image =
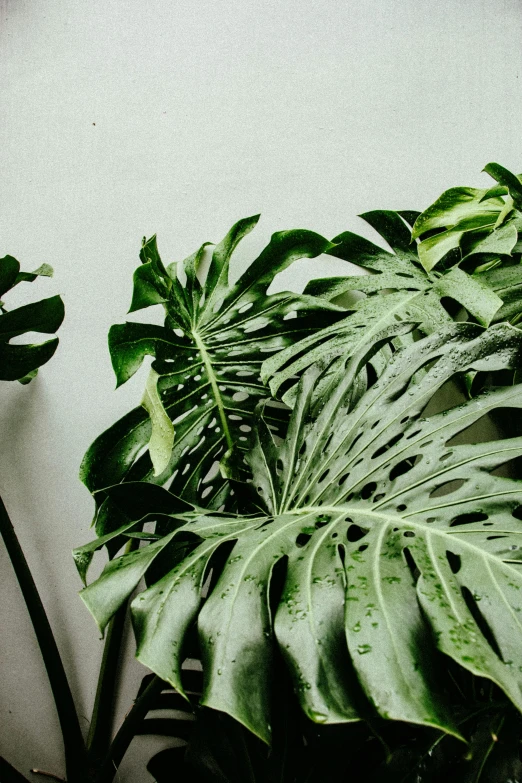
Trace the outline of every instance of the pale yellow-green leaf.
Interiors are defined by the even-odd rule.
[[[157,384],[159,376],[155,371],[151,370],[146,384],[145,391],[141,404],[149,414],[152,428],[149,444],[149,451],[154,470],[154,476],[160,475],[169,464],[174,442],[175,432],[174,427],[162,404],[158,391]]]

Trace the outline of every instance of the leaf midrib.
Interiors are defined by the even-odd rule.
[[[233,448],[234,443],[230,431],[225,411],[224,401],[219,389],[218,380],[214,371],[211,360],[204,343],[196,329],[192,329],[192,336],[199,350],[211,385],[212,391],[218,411],[219,417],[228,449]]]

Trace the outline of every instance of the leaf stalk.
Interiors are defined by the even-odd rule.
[[[4,503],[0,497],[0,532],[3,539],[29,613],[47,672],[60,724],[63,739],[67,777],[69,783],[82,783],[86,780],[85,771],[86,751],[78,718],[71,691],[55,639],[37,588]]]

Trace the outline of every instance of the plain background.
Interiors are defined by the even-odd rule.
[[[373,208],[423,209],[449,186],[486,184],[483,165],[494,160],[513,170],[522,170],[521,125],[522,6],[518,0],[343,0],[211,0],[207,2],[171,0],[0,0],[0,255],[13,254],[27,270],[46,262],[55,266],[55,279],[25,287],[8,301],[63,294],[67,312],[56,356],[29,386],[1,383],[0,489],[23,544],[60,644],[85,727],[94,696],[96,672],[102,649],[95,626],[77,595],[80,586],[69,551],[88,540],[93,501],[76,476],[82,455],[93,439],[140,400],[144,371],[116,393],[106,342],[108,326],[125,318],[142,235],[157,233],[164,262],[182,259],[206,240],[218,241],[237,219],[261,211],[263,220],[242,249],[242,259],[252,258],[276,230],[306,226],[330,237],[348,228],[372,236],[357,214]],[[0,752],[26,774],[31,765],[63,774],[57,720],[27,615],[4,550],[0,554]],[[119,783],[151,781],[143,763],[148,739],[137,740],[118,775]],[[122,718],[144,669],[132,660],[118,714]],[[302,263],[285,276],[286,285],[300,287],[321,261]],[[327,272],[341,271],[331,259]]]

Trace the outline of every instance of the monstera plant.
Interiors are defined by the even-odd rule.
[[[90,734],[82,751],[83,772],[68,764],[68,781],[109,782],[135,734],[162,734],[172,745],[154,756],[147,767],[155,781],[324,783],[337,780],[433,783],[439,780],[500,783],[522,779],[522,535],[521,428],[522,286],[522,179],[495,163],[485,168],[495,181],[491,188],[451,188],[423,213],[375,211],[362,216],[387,244],[388,249],[347,231],[329,240],[305,230],[279,232],[235,280],[230,271],[233,252],[260,216],[239,220],[217,246],[206,243],[185,261],[163,265],[155,237],[143,241],[130,312],[155,305],[164,309],[164,325],[129,322],[111,327],[109,345],[118,385],[127,381],[152,356],[141,403],[96,439],[84,457],[80,475],[96,500],[95,539],[73,553],[85,586],[80,595],[107,640]],[[137,658],[149,669],[128,717],[112,739],[107,724],[124,621],[128,611],[134,628]],[[270,293],[275,276],[302,258],[316,258],[317,275],[301,293]],[[359,266],[359,274],[326,278],[320,274],[322,253]],[[89,566],[98,550],[106,550],[109,559],[99,577],[88,584]]]
[[[106,547],[111,558],[100,576],[81,594],[102,632],[137,590],[130,607],[139,658],[156,676],[148,686],[165,695],[171,690],[186,698],[184,660],[196,657],[202,665],[197,726],[186,750],[163,751],[163,774],[195,775],[197,752],[207,760],[202,779],[237,779],[216,749],[217,714],[232,718],[249,762],[238,779],[327,780],[325,757],[334,730],[342,748],[366,726],[366,739],[382,742],[384,761],[360,754],[355,763],[363,779],[394,770],[405,779],[435,779],[449,763],[470,779],[487,773],[492,744],[482,740],[488,726],[512,726],[522,705],[519,624],[521,501],[517,464],[522,435],[513,427],[522,398],[517,382],[520,363],[521,230],[520,180],[496,163],[485,168],[498,182],[490,189],[452,188],[423,213],[379,211],[362,215],[389,245],[390,251],[348,231],[328,242],[309,232],[280,233],[234,284],[229,279],[230,256],[240,238],[257,223],[257,217],[238,222],[211,254],[207,273],[201,268],[206,246],[183,262],[163,267],[154,238],[144,242],[130,311],[160,303],[166,313],[163,327],[128,322],[111,330],[109,342],[118,384],[131,377],[147,353],[153,360],[142,404],[96,440],[83,461],[82,477],[97,501],[97,539],[74,552],[83,579],[96,550]],[[303,294],[266,294],[275,275],[295,260],[324,252],[360,266],[361,274],[311,280]],[[282,743],[281,699],[273,684],[279,682],[291,705],[300,704],[289,739]],[[477,441],[475,423],[495,422],[495,437]],[[503,764],[519,767],[517,729]],[[220,747],[229,746],[222,729]]]

